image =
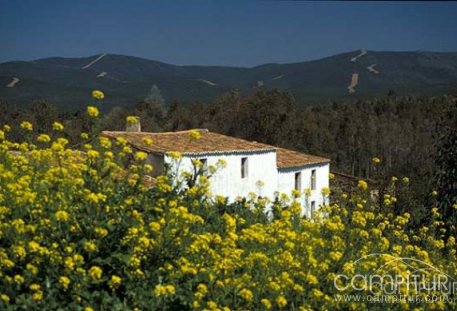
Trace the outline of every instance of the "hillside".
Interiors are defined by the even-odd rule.
[[[313,61],[285,64],[267,64],[249,68],[214,66],[179,66],[135,57],[110,54],[103,54],[82,58],[65,58],[55,57],[26,62],[22,61],[0,63],[0,101],[7,101],[21,106],[30,104],[34,100],[47,99],[65,110],[74,110],[87,104],[89,94],[92,89],[102,89],[106,92],[105,107],[133,104],[144,99],[153,85],[157,85],[165,100],[196,101],[208,101],[222,93],[235,88],[247,93],[260,87],[270,88],[277,87],[290,92],[299,100],[325,100],[335,98],[364,97],[387,93],[390,89],[400,94],[411,93],[426,93],[455,92],[457,88],[457,53],[429,52],[378,52],[359,50]]]

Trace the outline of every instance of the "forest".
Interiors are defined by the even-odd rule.
[[[152,96],[127,108],[115,107],[102,116],[100,124],[102,130],[125,130],[125,117],[132,115],[140,117],[143,131],[172,131],[196,128],[205,128],[215,132],[331,158],[331,171],[377,182],[394,176],[410,178],[411,199],[419,210],[429,202],[431,193],[441,187],[447,187],[448,202],[456,202],[455,135],[457,120],[457,95],[427,96],[396,96],[393,92],[381,97],[350,101],[345,100],[322,103],[305,103],[296,101],[292,95],[278,89],[256,91],[249,96],[233,90],[210,102],[199,102],[187,103],[175,101],[166,104],[160,96]],[[20,122],[26,120],[32,122],[36,133],[45,133],[51,131],[53,122],[58,119],[65,125],[67,137],[75,149],[82,143],[79,133],[86,131],[91,124],[83,111],[59,112],[55,104],[45,101],[33,102],[28,108],[20,108],[6,103],[0,104],[0,124],[8,124],[18,127]],[[19,141],[24,138],[18,130],[13,139]],[[378,158],[383,165],[373,166],[373,158]],[[386,186],[379,184],[379,189]]]

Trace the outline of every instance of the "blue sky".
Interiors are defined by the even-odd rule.
[[[457,3],[415,2],[394,3],[390,2],[329,2],[277,1],[172,1],[163,2],[142,0],[121,1],[117,0],[94,0],[86,1],[64,0],[55,1],[47,0],[0,0],[0,62],[15,60],[28,60],[52,56],[77,57],[93,55],[105,52],[132,55],[177,64],[199,64],[249,66],[272,62],[283,63],[310,60],[357,49],[405,51],[410,50],[457,51]]]

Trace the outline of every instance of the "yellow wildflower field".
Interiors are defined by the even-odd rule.
[[[406,288],[405,283],[397,284],[395,293],[416,299],[382,303],[366,300],[344,299],[359,294],[365,297],[375,297],[386,288],[382,282],[373,288],[364,275],[401,276],[403,280],[420,270],[425,285],[438,274],[452,280],[456,278],[457,264],[455,238],[447,238],[436,208],[432,210],[432,225],[413,232],[408,225],[414,215],[408,213],[397,215],[390,205],[396,198],[396,183],[394,179],[384,202],[370,194],[370,185],[362,180],[352,192],[342,193],[332,188],[332,205],[323,206],[313,219],[301,218],[297,194],[282,196],[271,202],[261,198],[241,199],[232,203],[209,192],[210,177],[201,176],[191,188],[176,186],[180,178],[194,178],[169,175],[159,176],[152,187],[146,186],[144,180],[153,168],[145,163],[145,154],[133,151],[123,140],[114,141],[84,133],[84,153],[70,148],[63,134],[63,125],[55,123],[54,132],[32,137],[23,142],[8,141],[9,130],[30,132],[34,125],[26,121],[17,130],[5,125],[0,132],[0,309],[5,310],[260,310],[355,310],[378,309],[404,310],[455,309],[457,305],[451,297],[430,302],[427,297],[442,297],[443,291],[439,288]],[[92,106],[86,111],[90,117],[97,118],[100,112]],[[273,209],[270,215],[265,214],[266,207]]]

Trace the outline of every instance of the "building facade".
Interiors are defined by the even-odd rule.
[[[301,196],[302,214],[310,217],[326,200],[321,190],[329,186],[329,168],[330,160],[321,157],[309,155],[290,150],[256,142],[248,141],[200,129],[196,130],[164,133],[129,132],[103,132],[102,135],[112,138],[123,137],[133,147],[148,153],[148,162],[154,166],[154,176],[162,175],[166,166],[180,174],[184,172],[192,172],[194,168],[193,160],[198,160],[206,167],[217,164],[222,159],[225,163],[225,167],[216,171],[210,178],[210,189],[213,195],[222,195],[232,201],[239,197],[248,197],[251,193],[272,199],[279,193],[290,195],[294,189],[306,194]],[[182,156],[178,161],[170,154],[178,151]],[[153,142],[149,145],[145,143],[146,139]]]

